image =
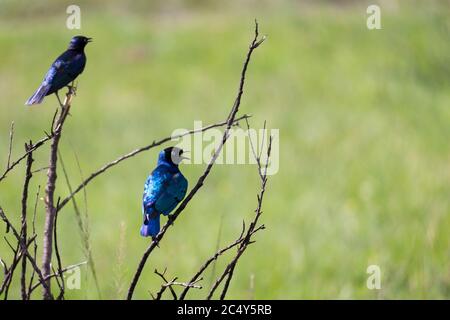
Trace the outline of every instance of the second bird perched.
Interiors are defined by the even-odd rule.
[[[92,39],[84,36],[76,36],[71,39],[67,50],[58,57],[52,64],[40,86],[32,96],[27,100],[25,104],[28,105],[40,104],[43,100],[45,96],[55,93],[58,97],[58,90],[68,85],[77,78],[77,76],[83,72],[86,64],[86,56],[84,52],[85,45],[93,40]]]
[[[145,237],[151,236],[153,238],[160,232],[160,214],[167,215],[176,208],[179,202],[183,199],[186,194],[188,183],[186,179],[180,171],[178,166],[182,160],[187,158],[183,156],[183,150],[175,147],[170,147],[163,150],[159,153],[157,166],[149,176],[146,181],[144,186],[143,201],[143,224],[139,233]]]

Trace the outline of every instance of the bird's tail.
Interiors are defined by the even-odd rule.
[[[160,216],[161,215],[157,214],[155,215],[157,216],[148,218],[145,219],[140,231],[141,236],[146,237],[150,236],[154,237],[159,233],[160,229]]]
[[[52,85],[46,84],[48,85],[41,85],[35,92],[25,103],[25,105],[29,105],[40,104],[43,100],[44,98],[47,94],[51,86]]]

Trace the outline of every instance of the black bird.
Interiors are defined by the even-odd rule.
[[[47,73],[41,85],[31,97],[27,100],[25,104],[28,105],[40,104],[43,100],[45,96],[55,93],[59,101],[58,91],[76,79],[78,75],[82,73],[86,64],[86,56],[84,52],[85,45],[93,40],[92,39],[84,36],[76,36],[71,39],[67,50],[58,57],[53,63]]]

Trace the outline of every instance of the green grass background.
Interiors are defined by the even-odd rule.
[[[79,90],[63,134],[61,149],[73,186],[81,181],[73,152],[79,156],[84,176],[123,153],[170,134],[174,128],[192,128],[194,119],[209,123],[224,120],[234,99],[243,59],[253,34],[253,19],[257,17],[268,40],[253,55],[240,112],[254,114],[250,124],[258,129],[266,119],[269,128],[280,129],[280,171],[270,178],[261,221],[267,226],[240,261],[229,292],[229,298],[286,299],[346,298],[359,299],[450,298],[450,7],[447,1],[186,1],[77,2],[82,11],[82,30],[66,30],[66,7],[74,1],[0,1],[0,9],[0,160],[6,163],[10,122],[15,121],[14,158],[23,152],[24,141],[40,139],[48,128],[57,102],[52,95],[42,105],[30,108],[22,105],[38,85],[51,62],[65,48],[71,36],[80,33],[95,38],[87,48],[88,64],[79,81]],[[243,219],[249,221],[255,208],[258,185],[256,167],[248,165],[216,165],[205,185],[177,221],[148,262],[134,297],[150,299],[149,291],[156,292],[161,282],[152,270],[168,268],[167,276],[187,281],[218,246],[230,242],[239,234]],[[151,150],[117,166],[86,188],[92,248],[103,298],[122,298],[148,241],[139,236],[142,188],[146,177],[155,164],[158,150]],[[73,208],[70,204],[62,211],[58,223],[63,264],[68,265],[85,260]],[[14,221],[18,221],[24,169],[21,165],[0,184],[0,204]],[[99,298],[89,272],[83,266],[81,290],[68,290],[66,298]],[[382,7],[382,30],[369,31],[366,27],[366,6],[375,2]],[[215,273],[206,272],[202,290],[192,290],[190,298],[202,298],[231,255],[227,255],[218,262]],[[366,267],[379,264],[382,274],[382,290],[368,290]],[[187,164],[181,168],[192,185],[205,166]],[[36,174],[30,188],[30,207],[38,185],[45,185],[45,171]],[[35,154],[34,168],[44,167],[48,161],[48,146]],[[57,196],[68,195],[62,172],[58,172]],[[11,254],[4,241],[0,241],[0,257],[9,262]],[[19,278],[17,274],[9,296],[20,298]],[[45,209],[40,200],[37,215],[40,235]],[[86,211],[81,194],[76,198],[82,210]]]

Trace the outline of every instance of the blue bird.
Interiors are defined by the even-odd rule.
[[[143,224],[139,233],[145,237],[151,236],[153,238],[160,232],[160,214],[167,215],[171,212],[186,195],[188,183],[186,179],[179,170],[178,166],[181,161],[188,158],[184,157],[182,148],[170,147],[160,151],[157,166],[149,176],[146,181],[144,186],[143,201]]]
[[[84,36],[76,36],[71,39],[67,50],[58,57],[52,64],[39,88],[35,92],[26,102],[25,105],[29,105],[40,104],[43,100],[45,96],[55,93],[61,104],[57,91],[66,86],[78,77],[77,76],[83,72],[86,64],[86,56],[84,52],[85,45],[93,40],[92,39]]]

